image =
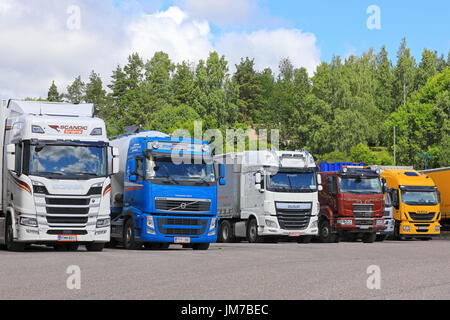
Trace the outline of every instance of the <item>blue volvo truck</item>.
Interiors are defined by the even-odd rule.
[[[215,170],[211,149],[208,143],[204,141],[176,138],[154,131],[150,131],[125,136],[112,141],[111,145],[119,149],[121,162],[120,171],[112,180],[112,198],[111,247],[122,244],[125,249],[138,249],[142,247],[158,249],[166,249],[172,244],[179,244],[195,250],[207,250],[217,239],[217,183],[225,184],[223,165]]]

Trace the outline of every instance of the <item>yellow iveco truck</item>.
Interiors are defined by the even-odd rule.
[[[440,222],[443,227],[450,228],[450,167],[445,168],[436,169],[421,171],[423,173],[432,178],[438,189],[440,193],[441,199],[440,197],[441,211],[441,222]]]
[[[394,210],[395,227],[394,236],[396,239],[400,239],[416,238],[424,240],[429,240],[440,235],[440,209],[439,192],[433,180],[427,175],[418,172],[414,170],[384,170],[380,176],[386,180],[391,193]]]

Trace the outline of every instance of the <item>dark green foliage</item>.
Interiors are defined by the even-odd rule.
[[[79,76],[67,89],[66,100],[74,103],[87,102],[94,103],[96,114],[107,121],[109,135],[121,134],[130,126],[163,131],[169,133],[180,127],[194,133],[194,121],[202,121],[202,132],[208,129],[218,129],[225,135],[227,128],[244,130],[278,129],[280,133],[280,147],[284,149],[296,149],[307,148],[320,160],[335,161],[362,161],[368,164],[393,165],[393,127],[397,127],[396,165],[414,165],[419,169],[424,166],[418,154],[422,152],[432,152],[431,166],[450,166],[450,102],[449,77],[450,52],[447,57],[425,48],[421,60],[417,65],[404,38],[397,53],[397,61],[393,65],[384,45],[378,53],[372,49],[360,56],[352,55],[345,59],[335,55],[331,61],[320,64],[313,75],[308,75],[306,68],[296,68],[288,57],[280,61],[279,70],[274,73],[271,69],[255,70],[255,60],[248,57],[240,61],[231,75],[227,59],[216,52],[211,52],[207,59],[192,63],[185,61],[175,65],[166,53],[158,52],[146,62],[136,53],[129,56],[127,64],[123,67],[118,66],[112,73],[108,94],[104,89],[100,76],[93,71],[86,85]],[[56,102],[60,97],[54,82],[49,90],[48,99]]]

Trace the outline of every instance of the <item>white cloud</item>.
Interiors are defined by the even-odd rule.
[[[305,67],[311,76],[315,69],[320,62],[320,51],[316,45],[316,37],[310,33],[304,33],[300,30],[296,29],[279,29],[275,30],[261,30],[249,34],[243,33],[230,33],[223,36],[217,43],[217,49],[227,57],[231,61],[238,63],[242,57],[246,57],[255,58],[255,67],[260,70],[269,67],[275,72],[277,72],[279,63],[283,58],[290,58],[291,62],[297,67]]]
[[[146,59],[150,59],[156,51],[166,51],[174,62],[186,60],[193,62],[206,58],[210,51],[217,50],[220,54],[224,54],[232,67],[240,61],[241,57],[254,57],[257,68],[262,69],[268,66],[277,72],[279,60],[288,56],[296,67],[305,66],[310,73],[319,62],[320,53],[316,46],[315,36],[295,29],[260,30],[251,33],[239,32],[231,32],[218,35],[211,32],[209,19],[191,13],[188,0],[184,11],[177,6],[151,14],[144,13],[144,9],[134,5],[132,12],[113,6],[114,0],[95,2],[88,0],[77,0],[81,10],[81,30],[71,30],[67,29],[67,7],[74,3],[70,0],[0,0],[0,42],[2,46],[0,53],[0,97],[6,98],[45,97],[53,79],[60,92],[64,92],[67,86],[80,74],[86,81],[92,69],[101,74],[104,82],[109,82],[111,73],[117,64],[124,64],[128,55],[136,51]],[[215,0],[210,6],[212,20],[215,12],[227,11]],[[223,5],[229,5],[231,0],[226,0]],[[242,2],[252,4],[253,0]]]
[[[172,7],[164,12],[158,12],[154,14],[143,14],[126,27],[128,37],[131,39],[131,48],[123,48],[129,53],[131,51],[140,53],[142,56],[150,58],[156,51],[163,51],[169,54],[170,58],[178,63],[184,60],[195,61],[202,58],[206,58],[209,52],[213,49],[210,42],[210,30],[208,22],[192,20],[178,7]]]

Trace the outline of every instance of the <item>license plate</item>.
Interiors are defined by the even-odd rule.
[[[301,233],[299,232],[290,232],[289,235],[289,237],[300,237],[301,235]]]
[[[358,228],[363,229],[369,229],[372,227],[370,226],[361,226]]]
[[[190,238],[182,237],[178,237],[174,239],[174,242],[180,244],[186,244],[190,243],[191,239]]]
[[[418,227],[418,230],[428,230],[428,227]]]
[[[77,240],[77,236],[75,235],[58,235],[58,241],[61,242],[76,242]]]

